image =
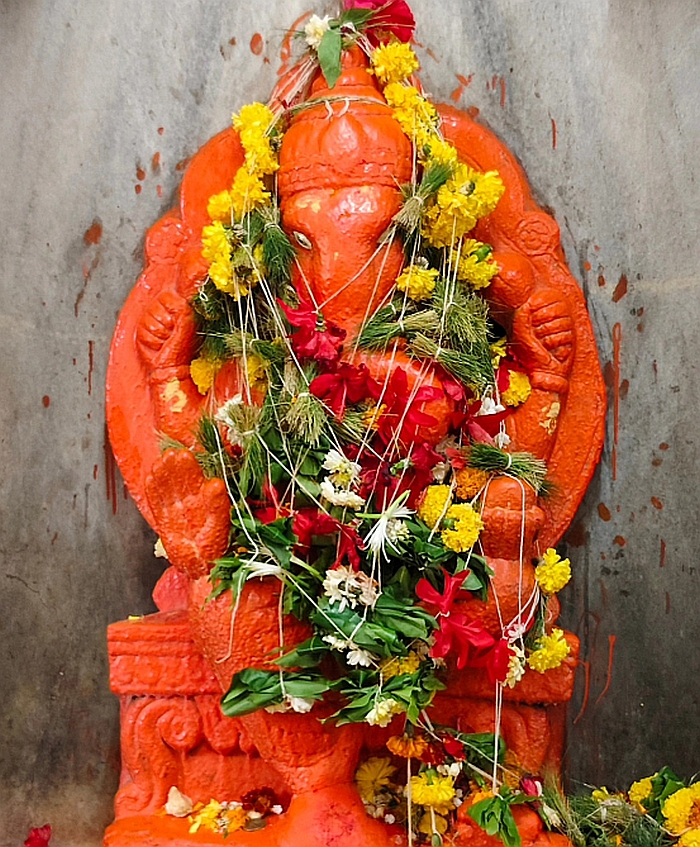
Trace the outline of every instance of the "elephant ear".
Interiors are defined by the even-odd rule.
[[[201,256],[201,230],[209,221],[207,206],[210,197],[230,187],[236,172],[245,159],[237,132],[230,128],[215,136],[193,156],[186,170],[180,192],[179,209],[172,210],[147,231],[144,270],[128,297],[119,317],[111,346],[107,373],[106,410],[108,433],[114,457],[131,495],[147,521],[155,530],[155,519],[145,494],[146,479],[160,454],[158,429],[149,374],[136,348],[136,330],[143,314],[163,291],[169,290],[189,299],[206,272],[206,265]]]
[[[498,170],[506,189],[495,211],[477,225],[475,236],[491,244],[496,252],[517,252],[531,262],[536,280],[561,292],[568,302],[575,329],[574,351],[568,391],[562,401],[553,448],[548,461],[549,476],[555,487],[553,495],[540,503],[546,514],[546,521],[538,539],[543,549],[556,544],[569,526],[590,482],[602,450],[605,426],[606,395],[593,331],[583,295],[567,266],[561,246],[559,228],[554,219],[540,208],[534,201],[524,172],[513,155],[495,135],[467,114],[449,106],[439,106],[438,110],[442,118],[444,136],[456,147],[461,160],[480,171]]]

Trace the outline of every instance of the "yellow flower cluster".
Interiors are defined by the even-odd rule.
[[[416,265],[410,265],[403,270],[396,280],[396,286],[398,290],[406,292],[407,296],[416,302],[430,298],[434,290],[439,274],[438,270],[427,268],[423,268]]]
[[[394,657],[383,662],[380,667],[381,674],[384,681],[403,674],[412,674],[418,669],[421,663],[421,659],[415,652],[411,652],[407,657]]]
[[[250,174],[267,175],[274,173],[279,167],[277,157],[272,148],[269,136],[269,132],[275,121],[275,116],[269,107],[261,103],[252,103],[243,107],[238,115],[234,114],[232,120],[234,128],[238,131],[245,153],[245,163],[246,169]]]
[[[676,835],[682,835],[677,844],[681,847],[700,847],[700,782],[696,782],[688,787],[678,790],[665,800],[662,808],[662,812],[666,820],[667,830]]]
[[[438,191],[435,201],[426,211],[423,226],[423,236],[430,245],[440,248],[452,246],[476,225],[477,220],[491,213],[496,206],[505,189],[501,179],[496,171],[481,173],[474,170],[465,164],[458,164],[453,175]]]
[[[199,392],[204,395],[211,389],[214,383],[216,376],[222,365],[221,360],[209,358],[205,356],[200,356],[192,361],[190,365],[190,375]]]
[[[373,757],[364,762],[356,771],[355,778],[359,793],[365,802],[372,803],[378,793],[390,783],[392,777],[396,771],[396,767],[391,764],[390,758]]]
[[[242,828],[247,823],[247,812],[240,806],[231,809],[215,800],[211,800],[205,807],[198,803],[199,810],[195,807],[196,814],[190,815],[189,820],[191,824],[189,833],[195,833],[202,827],[211,831],[228,834]]]
[[[466,503],[454,504],[447,510],[446,519],[453,522],[452,527],[442,531],[441,536],[443,543],[447,548],[459,553],[468,552],[476,542],[484,525],[479,513],[473,509],[471,505]]]
[[[628,795],[631,802],[640,806],[643,800],[645,800],[652,794],[652,780],[659,774],[655,773],[654,775],[644,778],[633,783],[629,790]]]
[[[451,490],[449,485],[431,485],[426,490],[417,512],[419,517],[432,529],[435,528],[447,511],[448,504],[451,500]]]
[[[540,638],[537,643],[538,649],[531,653],[527,660],[529,665],[532,669],[542,673],[548,670],[559,667],[570,651],[570,646],[565,640],[563,631],[555,627],[550,635],[545,635]]]
[[[480,253],[486,245],[474,239],[464,238],[459,251],[453,249],[450,258],[451,265],[458,280],[468,283],[475,290],[479,290],[488,286],[493,278],[499,271],[499,267],[497,263],[487,257],[481,258]]]
[[[202,256],[210,263],[209,270],[209,276],[217,288],[228,293],[234,293],[236,289],[231,255],[231,246],[224,225],[220,220],[216,220],[212,225],[203,227],[202,240]]]
[[[554,548],[548,548],[542,557],[540,564],[536,567],[535,574],[538,583],[542,591],[546,594],[553,594],[561,590],[569,581],[571,577],[571,573],[570,560],[561,558]]]
[[[419,69],[420,64],[414,52],[409,44],[395,41],[378,46],[373,52],[371,58],[372,70],[383,85],[402,82]]]
[[[411,778],[411,795],[414,803],[432,808],[437,814],[447,814],[452,810],[455,793],[453,781],[450,776],[441,776],[433,771],[427,771]]]
[[[525,402],[531,394],[531,385],[528,376],[520,371],[510,371],[508,388],[501,393],[501,400],[507,406],[516,406]]]
[[[404,132],[414,143],[418,152],[422,154],[423,148],[430,147],[440,138],[437,134],[438,115],[433,105],[413,86],[407,86],[394,82],[386,86],[383,93],[388,104],[393,110],[394,116]]]
[[[456,485],[455,491],[458,498],[464,500],[469,500],[476,496],[485,485],[489,478],[489,474],[484,470],[477,468],[466,467],[455,472],[454,477]]]

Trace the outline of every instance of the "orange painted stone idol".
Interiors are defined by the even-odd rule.
[[[404,0],[347,0],[338,18],[306,17],[298,37],[305,53],[282,77],[268,104],[251,103],[193,157],[183,179],[180,204],[147,234],[145,270],[124,306],[113,341],[108,378],[108,420],[113,450],[130,491],[159,538],[157,550],[171,562],[153,593],[159,613],[109,627],[111,687],[121,700],[122,778],[105,843],[111,847],[210,844],[306,847],[387,847],[391,845],[568,845],[537,813],[542,774],[560,768],[566,703],[571,697],[579,641],[557,626],[557,593],[571,577],[569,563],[554,550],[585,492],[603,445],[604,391],[591,327],[580,290],[566,267],[555,221],[534,203],[521,168],[498,138],[462,111],[432,104],[422,93],[412,48],[413,17]]]

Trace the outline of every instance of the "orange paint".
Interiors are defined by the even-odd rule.
[[[47,408],[50,406],[50,402],[51,402],[50,398],[47,394],[42,397],[42,403],[45,408]]]
[[[556,150],[557,144],[557,127],[556,122],[554,118],[550,118],[551,122],[552,138],[552,148]]]
[[[667,442],[663,442],[659,444],[659,449],[663,451],[667,451],[670,446]]]
[[[157,172],[160,170],[161,162],[161,152],[156,152],[153,156],[151,162],[151,168],[153,172]]]
[[[661,538],[660,543],[660,568],[664,568],[666,564],[666,560],[667,546],[665,540]]]
[[[500,83],[500,104],[503,109],[506,104],[506,82],[505,78],[500,78],[499,85]]]
[[[292,46],[295,35],[302,28],[302,24],[310,17],[312,13],[307,11],[296,19],[287,32],[283,40],[279,54],[281,62],[280,68],[278,70],[279,77],[288,71],[290,58],[292,57]],[[235,46],[236,41],[234,37],[230,43]]]
[[[619,389],[620,383],[620,353],[622,337],[622,328],[619,322],[614,325],[612,334],[613,340],[613,368],[614,380],[613,385],[614,399],[613,414],[614,412],[613,435],[612,462],[612,476],[613,480],[617,480],[617,452],[619,437],[619,413],[620,393]]]
[[[98,218],[95,218],[91,226],[86,231],[84,234],[83,239],[85,245],[96,245],[100,242],[102,235],[102,225]]]
[[[614,290],[612,297],[612,301],[615,303],[619,302],[627,293],[628,289],[628,280],[626,275],[622,274]]]
[[[185,170],[190,163],[191,157],[186,158],[181,160],[176,164],[175,169],[177,172],[181,172]]]
[[[160,126],[162,127],[158,127],[158,131],[157,129],[158,134],[162,136],[164,133],[164,127]]]
[[[450,99],[454,102],[459,101],[463,91],[463,86],[461,85],[454,89],[450,95]]]
[[[436,63],[440,63],[440,59],[434,52],[431,48],[427,48],[426,50],[426,54],[430,56]]]
[[[480,112],[479,108],[478,107],[471,105],[473,106],[468,107],[466,111],[470,118],[475,119],[477,118]]]
[[[142,191],[142,187],[139,183],[134,186],[135,192],[138,196]]]
[[[587,272],[591,271],[592,267],[590,262],[589,261],[585,261],[584,264],[584,268]]]
[[[656,497],[652,497],[650,501],[654,508],[660,511],[663,509],[663,504],[661,500],[660,499]]]
[[[93,467],[93,479],[97,481],[98,475],[99,467],[96,463]]]
[[[605,287],[606,283],[606,281],[603,275],[599,273],[598,279],[598,283],[599,287]]]
[[[474,75],[473,73],[466,77],[460,74],[455,75],[460,84],[465,87],[469,86],[473,79]]]
[[[156,188],[157,194],[159,198],[162,198],[163,194],[163,189],[161,185],[157,185]]]
[[[613,544],[615,544],[619,546],[620,547],[624,547],[627,543],[625,538],[621,535],[617,535],[613,540]]]
[[[608,635],[609,647],[609,652],[607,674],[606,684],[594,704],[597,706],[607,694],[611,685],[612,677],[613,664],[615,644],[617,639],[617,635]]]
[[[658,467],[662,465],[663,461],[663,460],[657,457],[651,460],[653,461],[651,462],[653,467]]]
[[[110,442],[106,424],[105,427],[104,444],[103,446],[105,458],[105,474],[106,500],[112,502],[112,510],[113,514],[117,514],[116,479],[116,470],[117,466]]]
[[[252,37],[250,43],[250,49],[253,54],[258,56],[261,55],[264,49],[264,39],[260,33],[255,33]]]
[[[88,343],[89,363],[87,380],[88,384],[88,395],[92,395],[92,381],[94,366],[94,341],[90,340]]]
[[[621,382],[620,387],[620,391],[619,391],[621,399],[625,399],[628,393],[629,389],[629,380],[626,379]]]
[[[146,176],[146,172],[142,167],[138,166],[136,172],[137,179],[141,181],[145,180]]]
[[[611,520],[611,513],[608,507],[604,503],[600,503],[597,508],[599,516],[603,521],[607,522]]]
[[[581,719],[587,708],[590,694],[590,662],[585,660],[580,660],[579,664],[583,666],[585,675],[584,690],[584,694],[580,711],[573,721],[574,725]]]

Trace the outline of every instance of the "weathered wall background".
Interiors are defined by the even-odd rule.
[[[111,621],[152,609],[148,594],[161,568],[151,556],[153,536],[124,492],[104,438],[104,383],[108,346],[118,311],[140,270],[144,230],[174,203],[184,161],[245,102],[266,97],[275,81],[283,33],[309,6],[308,0],[0,0],[0,291],[0,509],[2,529],[0,844],[21,844],[30,825],[54,824],[56,847],[96,845],[109,818],[118,776],[118,709],[108,689],[104,628]],[[437,98],[475,107],[521,159],[539,199],[557,215],[571,267],[586,291],[610,390],[608,440],[603,462],[567,540],[576,575],[565,599],[566,622],[582,636],[589,683],[582,668],[571,717],[569,778],[621,786],[667,762],[686,776],[700,768],[700,564],[698,397],[700,393],[700,84],[700,7],[695,0],[473,0],[414,0],[426,88]]]

